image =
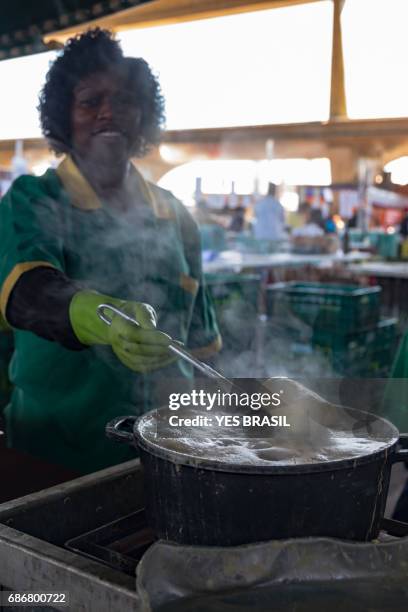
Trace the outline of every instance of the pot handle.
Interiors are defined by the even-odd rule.
[[[133,432],[133,428],[134,424],[138,417],[136,416],[121,416],[117,417],[108,423],[105,427],[105,433],[107,437],[114,440],[118,442],[124,442],[133,444],[134,440]]]
[[[394,454],[391,459],[392,463],[400,462],[403,461],[408,462],[408,434],[400,434],[399,440],[398,444],[402,447],[401,448],[397,450]]]
[[[380,529],[383,530],[390,535],[397,537],[403,537],[408,536],[408,523],[400,521],[393,519],[383,517],[380,522]]]
[[[393,519],[382,517],[379,527],[390,535],[398,537],[403,537],[408,536],[408,523]],[[400,434],[399,445],[402,447],[396,451],[391,460],[394,463],[403,461],[408,462],[408,434]]]
[[[400,449],[395,452],[391,459],[392,463],[403,462],[408,462],[408,449]]]

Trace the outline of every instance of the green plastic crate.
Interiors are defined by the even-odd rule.
[[[343,377],[354,378],[388,378],[389,376],[392,364],[392,355],[386,353],[386,355],[378,357],[374,355],[369,359],[362,362],[359,365],[355,364],[334,364],[333,368],[335,372]]]
[[[384,350],[390,348],[395,348],[398,332],[398,320],[395,318],[388,318],[379,320],[376,325],[370,328],[355,332],[342,332],[342,329],[331,331],[321,328],[315,328],[313,331],[313,344],[324,348],[329,349],[333,352],[356,351],[361,347],[365,351]]]
[[[381,286],[365,287],[318,283],[308,283],[290,282],[271,285],[268,289],[268,293],[271,292],[271,300],[273,304],[273,315],[281,316],[288,312],[295,316],[315,329],[340,330],[351,332],[370,327],[376,324],[379,318]]]
[[[372,328],[355,333],[337,333],[326,330],[314,330],[314,336],[307,342],[303,341],[300,331],[289,327],[287,329],[281,328],[281,332],[287,340],[291,358],[300,360],[302,356],[309,355],[309,359],[322,367],[323,374],[329,368],[336,375],[359,378],[364,377],[387,377],[391,369],[398,343],[398,323],[396,318],[382,319]]]
[[[396,318],[382,319],[374,328],[351,334],[330,334],[322,332],[316,333],[313,339],[313,343],[319,351],[323,352],[331,362],[334,370],[347,376],[378,375],[390,370],[394,358],[398,340],[398,323]]]
[[[375,344],[376,349],[381,350],[385,348],[391,347],[396,351],[396,346],[398,342],[399,337],[398,324],[398,319],[394,318],[381,319],[378,324],[376,329]]]

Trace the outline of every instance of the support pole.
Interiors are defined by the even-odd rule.
[[[341,19],[341,12],[344,4],[344,0],[333,0],[333,26],[332,49],[331,84],[330,109],[330,120],[335,120],[347,118],[347,111],[345,91],[343,55],[342,42]]]

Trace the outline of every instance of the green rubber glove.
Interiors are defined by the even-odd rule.
[[[168,349],[170,337],[156,329],[157,316],[154,310],[150,305],[138,302],[120,300],[120,299],[88,291],[81,291],[74,295],[71,301],[69,312],[70,319],[73,330],[80,342],[87,345],[103,344],[111,345],[112,349],[121,362],[131,370],[141,373],[147,373],[153,370],[162,368],[176,359],[170,354]],[[111,304],[119,308],[139,322],[139,328],[118,316],[113,315],[110,327],[97,316],[97,307],[102,303]]]

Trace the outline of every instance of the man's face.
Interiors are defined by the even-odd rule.
[[[85,161],[103,164],[117,164],[129,159],[133,144],[136,138],[140,121],[140,114],[134,92],[130,92],[122,72],[112,70],[96,72],[80,80],[74,89],[71,116],[72,151]]]

